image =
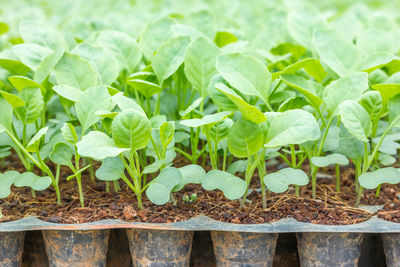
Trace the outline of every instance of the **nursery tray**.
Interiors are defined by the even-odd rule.
[[[272,233],[309,232],[352,232],[375,233],[386,233],[391,232],[396,233],[400,233],[400,224],[386,221],[375,216],[364,222],[350,225],[325,225],[300,222],[291,218],[286,218],[275,222],[262,224],[235,224],[222,222],[211,219],[205,216],[198,216],[185,221],[174,223],[152,223],[130,222],[112,219],[103,220],[90,223],[76,224],[61,224],[46,222],[34,217],[28,217],[18,220],[10,222],[0,223],[0,232],[26,231],[35,230],[85,230],[106,229],[129,228],[172,230],[205,231],[210,231],[214,230],[221,231],[249,232]]]

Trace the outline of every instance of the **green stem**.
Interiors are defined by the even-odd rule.
[[[106,181],[106,190],[105,188],[107,194],[108,193],[110,192],[110,182],[108,181]]]
[[[119,192],[120,190],[121,189],[118,181],[113,181],[114,192]]]
[[[337,163],[335,166],[336,174],[336,192],[339,193],[340,191],[340,167]]]

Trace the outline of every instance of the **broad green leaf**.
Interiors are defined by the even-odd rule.
[[[170,143],[172,142],[174,135],[175,129],[175,125],[173,121],[163,123],[160,127],[160,135],[161,143],[164,148],[167,148]]]
[[[370,117],[373,122],[379,119],[381,112],[383,108],[383,101],[381,96],[379,92],[373,91],[368,91],[362,95],[360,102],[361,106],[367,111],[370,116]]]
[[[64,123],[64,124],[61,129],[61,132],[64,139],[71,144],[75,145],[78,141],[78,137],[76,131],[74,127],[71,123]]]
[[[225,95],[228,99],[234,103],[242,114],[243,117],[253,122],[258,124],[266,121],[267,119],[263,113],[256,107],[252,105],[249,104],[245,101],[234,91],[233,90],[222,83],[216,83],[215,86],[217,90]]]
[[[372,88],[380,92],[380,94],[381,94],[384,106],[388,103],[390,99],[394,97],[396,95],[400,94],[400,84],[376,84],[371,86]]]
[[[119,105],[118,106],[121,110],[130,109],[134,109],[144,115],[145,115],[145,113],[141,107],[141,106],[136,103],[132,98],[127,98],[129,97],[124,96],[122,92],[121,92],[112,96],[112,100],[115,104]]]
[[[44,80],[48,77],[53,70],[58,61],[60,60],[63,55],[65,51],[65,49],[61,47],[57,49],[52,53],[43,59],[38,66],[36,70],[34,75],[34,79],[37,83],[42,84]]]
[[[316,95],[313,85],[302,77],[297,75],[291,74],[284,74],[280,76],[282,80],[283,81],[288,85],[296,90],[306,97],[306,98],[311,105],[317,108],[321,105],[322,101],[323,100]]]
[[[353,160],[359,160],[363,159],[364,155],[364,143],[358,139],[353,136],[345,127],[341,126],[340,129],[338,143],[339,141],[337,152],[344,155],[348,158],[349,158]]]
[[[264,177],[263,180],[267,188],[271,191],[275,193],[283,193],[288,189],[289,185],[293,185],[304,186],[309,183],[309,179],[307,175],[304,171],[297,169],[289,168],[285,168],[274,173],[269,174]]]
[[[9,196],[11,192],[10,188],[14,182],[16,178],[20,175],[17,171],[8,171],[0,175],[0,199],[3,198],[5,198]]]
[[[140,46],[146,58],[151,62],[155,53],[159,49],[162,44],[172,37],[173,33],[171,26],[176,23],[174,20],[168,17],[166,17],[157,20],[146,25],[140,35]]]
[[[237,160],[230,164],[227,170],[227,172],[228,172],[234,175],[235,173],[240,172],[244,173],[246,171],[247,165],[247,160]]]
[[[54,72],[56,77],[57,83],[61,85],[68,85],[73,87],[78,88],[83,91],[90,87],[93,87],[97,85],[97,74],[89,62],[78,55],[68,54],[70,53],[64,53],[64,54],[55,66]]]
[[[368,89],[368,75],[365,73],[358,73],[356,72],[332,82],[325,88],[323,100],[327,110],[331,115],[334,114],[337,108],[340,104],[346,100],[354,100],[358,101],[361,97],[362,93]]]
[[[33,190],[37,191],[41,191],[46,189],[51,185],[52,181],[52,179],[48,176],[41,177],[31,172],[25,172],[16,177],[14,181],[14,185],[17,187],[23,187],[28,186],[32,188]]]
[[[233,53],[231,54],[225,54],[218,57],[217,60],[216,67],[218,71],[229,84],[244,94],[257,96],[265,102],[267,102],[268,96],[268,92],[271,81],[271,74],[265,64],[253,56],[248,56],[241,53]]]
[[[162,85],[165,80],[177,71],[177,70],[184,60],[184,56],[187,48],[190,42],[190,37],[178,36],[180,37],[173,38],[164,43],[157,51],[152,61],[152,67],[157,77],[160,84]]]
[[[326,75],[326,74],[323,68],[319,62],[316,59],[312,58],[305,58],[290,65],[285,68],[281,71],[272,73],[272,80],[274,80],[280,76],[278,75],[289,74],[294,74],[298,71],[303,68],[313,77],[318,79],[316,80],[321,81]]]
[[[179,184],[173,188],[173,192],[175,192],[179,191],[183,189],[185,185],[190,184],[201,184],[206,174],[205,170],[200,166],[195,164],[192,164],[179,168],[180,173],[181,171],[182,178]]]
[[[198,98],[190,104],[186,110],[178,112],[180,113],[178,114],[182,117],[184,117],[189,114],[198,107],[199,107],[201,103],[204,100],[202,99],[204,98],[200,97]]]
[[[97,73],[98,80],[97,85],[111,85],[115,81],[119,74],[120,67],[118,62],[113,54],[106,49],[102,47],[94,47],[86,43],[82,43],[73,49],[72,53],[80,55],[84,59],[90,62]]]
[[[392,123],[400,114],[400,95],[397,95],[395,96],[389,100],[388,108],[389,110],[389,123]]]
[[[41,138],[45,136],[49,129],[49,127],[47,126],[42,128],[31,138],[31,139],[27,145],[26,150],[29,152],[36,152],[39,150],[39,146]]]
[[[180,121],[180,124],[184,125],[188,127],[194,127],[194,128],[206,125],[214,124],[220,121],[221,121],[227,117],[232,113],[228,111],[224,111],[224,112],[215,113],[210,115],[206,115],[204,116],[200,119],[189,119]]]
[[[321,132],[318,124],[312,114],[308,112],[303,110],[298,109],[296,110],[289,110],[282,113],[278,114],[270,121],[270,125],[268,131],[265,147],[273,147],[286,146],[292,144],[301,144],[308,141],[314,141],[320,138]]]
[[[11,76],[8,78],[11,83],[18,91],[22,91],[24,88],[31,87],[35,87],[40,88],[41,91],[43,96],[46,94],[46,88],[45,88],[40,84],[39,84],[35,81],[23,76]]]
[[[4,91],[0,91],[0,93],[5,100],[14,108],[16,108],[20,107],[25,106],[25,101],[16,95]]]
[[[1,96],[0,97],[0,111],[1,109],[0,116],[0,133],[1,133],[5,130],[12,131],[11,126],[12,125],[13,109],[11,105]]]
[[[396,184],[400,183],[400,170],[392,167],[388,167],[386,168],[382,168],[372,172],[368,172],[363,174],[359,176],[358,180],[361,186],[362,186],[367,189],[374,189],[376,188],[383,183]]]
[[[321,58],[321,60],[340,76],[345,76],[350,73],[354,65],[358,62],[359,58],[358,51],[355,46],[352,42],[333,30],[329,29],[315,29],[313,36],[313,43],[317,52]]]
[[[122,32],[114,31],[102,31],[97,39],[97,42],[107,49],[111,51],[114,55],[120,65],[121,70],[126,69],[129,73],[133,73],[140,60],[142,56],[139,47],[134,39]]]
[[[64,98],[74,102],[77,102],[80,98],[83,93],[81,90],[72,86],[66,85],[57,85],[53,87],[53,90],[59,95]]]
[[[215,66],[217,57],[219,53],[218,47],[201,37],[193,41],[187,48],[184,60],[185,65],[184,69],[186,77],[191,83],[195,89],[199,92],[202,97],[206,97],[207,89],[213,76],[216,72]]]
[[[327,167],[327,166],[335,164],[340,165],[348,165],[349,163],[349,161],[344,155],[336,153],[334,153],[326,156],[312,157],[311,160],[312,164],[318,167]]]
[[[25,106],[19,107],[15,109],[15,112],[20,115],[20,116],[25,124],[29,123],[33,123],[35,122],[37,118],[39,118],[44,107],[44,104],[43,97],[39,88],[34,88],[26,87],[28,88],[24,88],[19,94],[19,97],[25,102]]]
[[[29,43],[36,44],[53,49],[54,50],[60,47],[66,47],[66,43],[60,34],[51,28],[47,25],[41,22],[33,20],[23,20],[19,26],[19,31],[25,43]]]
[[[95,174],[98,179],[104,181],[115,181],[119,179],[124,175],[125,167],[123,163],[119,157],[114,157],[110,158],[106,158],[103,160],[101,165],[97,170]]]
[[[250,121],[243,119],[239,119],[241,120],[236,121],[230,129],[227,137],[228,147],[230,152],[236,157],[240,158],[249,157],[255,154],[262,148],[264,139],[262,130],[258,125]]]
[[[233,125],[233,121],[231,119],[227,118],[217,123],[212,127],[211,126],[209,136],[211,140],[216,141],[220,141],[225,138],[226,138],[229,132],[229,130],[232,126]]]
[[[0,22],[0,35],[4,34],[4,33],[8,32],[9,28],[7,24],[3,22]]]
[[[243,196],[247,188],[247,185],[245,181],[227,172],[222,171],[218,170],[210,170],[205,176],[202,183],[202,187],[206,190],[213,190],[218,189],[223,192],[225,197],[232,200],[237,199]]]
[[[146,190],[146,195],[151,202],[157,205],[163,205],[167,203],[170,199],[171,193],[174,187],[178,185],[182,179],[182,175],[180,171],[176,168],[172,167],[167,167],[161,171],[159,175],[154,179],[152,181],[149,186]]]
[[[362,31],[358,35],[356,43],[358,48],[360,52],[366,56],[373,55],[380,52],[390,52],[394,53],[395,51],[393,39],[391,34],[380,29],[374,28],[369,28]]]
[[[340,104],[339,109],[339,113],[342,122],[348,131],[355,137],[361,141],[368,142],[368,138],[372,131],[372,125],[370,117],[368,113],[358,102],[351,100],[347,100]]]
[[[64,143],[57,143],[54,147],[52,151],[49,156],[50,160],[54,163],[60,165],[68,166],[72,166],[72,162],[71,161],[73,154],[71,147]]]
[[[212,79],[208,88],[207,89],[209,97],[211,98],[214,104],[223,110],[228,111],[237,111],[238,109],[235,103],[234,103],[223,93],[216,88],[216,84],[223,83],[224,83],[226,87],[225,81],[221,75],[217,74]]]
[[[82,128],[82,134],[86,132],[87,129],[100,120],[100,117],[96,113],[97,111],[102,110],[106,110],[110,111],[112,106],[111,105],[111,97],[108,92],[107,88],[103,86],[97,87],[92,87],[83,92],[79,97],[75,105],[75,108],[78,120],[80,121]]]
[[[224,31],[220,31],[218,32],[217,32],[214,38],[214,42],[218,47],[222,47],[235,42],[238,41],[238,38],[232,33]]]
[[[150,164],[145,166],[143,170],[143,174],[155,173],[156,172],[165,164],[165,160],[161,159],[162,160],[157,160],[154,162]]]
[[[46,47],[40,45],[34,44],[20,44],[13,46],[12,50],[15,54],[16,55],[20,58],[21,62],[33,70],[36,71],[42,61],[48,56],[52,53],[52,50]]]
[[[137,90],[147,98],[149,98],[154,95],[159,93],[163,90],[162,89],[158,84],[144,80],[138,79],[130,79],[126,82],[131,86],[136,90]]]
[[[123,152],[129,150],[129,149],[117,147],[112,139],[105,134],[101,132],[97,131],[90,131],[87,135],[83,136],[82,140],[77,143],[76,145],[78,149],[78,153],[82,156],[91,158],[100,161],[110,157],[115,157],[119,155]]]
[[[150,141],[151,129],[150,121],[148,119],[145,115],[133,109],[125,109],[119,114],[115,117],[112,123],[112,135],[116,145],[119,147],[132,149],[134,151],[138,150],[146,146],[149,141]]]

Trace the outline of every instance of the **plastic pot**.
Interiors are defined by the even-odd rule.
[[[192,248],[193,232],[189,231],[173,231],[165,230],[143,229],[134,229],[127,229],[127,233],[133,266],[144,267],[144,266],[149,267],[155,266],[160,267],[170,267],[168,266],[180,267],[189,266],[191,249]]]
[[[300,263],[302,267],[331,266],[344,266],[348,267],[352,266],[357,267],[358,265],[361,249],[361,245],[363,238],[363,233],[297,233],[299,255],[300,259]]]
[[[231,266],[232,267],[243,267],[248,266],[257,267],[272,266],[278,234],[266,233],[226,232],[228,231],[212,231],[211,233],[217,265],[219,267]]]
[[[25,234],[24,249],[22,257],[22,267],[48,267],[49,265],[48,258],[45,251],[45,247],[41,231],[27,231]]]
[[[65,267],[69,266],[80,267],[106,267],[106,259],[110,230],[91,230],[87,231],[75,230],[45,230],[42,231],[47,255],[49,260],[49,265],[52,267]]]
[[[390,267],[399,266],[400,262],[400,233],[385,233],[381,235],[381,236],[383,243],[384,250],[386,258],[386,263],[387,267]]]
[[[0,241],[1,239],[0,248],[0,266],[5,267],[16,267],[21,266],[23,249],[24,245],[24,240],[25,232],[0,232]]]

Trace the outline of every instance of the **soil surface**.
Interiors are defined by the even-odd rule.
[[[59,182],[62,196],[62,204],[58,206],[55,199],[55,194],[52,188],[36,193],[36,198],[32,197],[30,188],[12,188],[12,193],[8,198],[0,200],[0,207],[3,215],[0,222],[16,220],[28,216],[35,216],[45,221],[57,223],[81,223],[92,222],[104,219],[120,219],[128,221],[159,223],[171,223],[185,220],[198,215],[206,215],[213,219],[230,223],[257,224],[271,222],[284,218],[290,217],[303,222],[334,225],[359,223],[370,218],[373,214],[354,207],[356,197],[354,185],[354,171],[350,168],[342,170],[341,192],[337,194],[334,182],[334,171],[331,167],[319,170],[323,178],[318,179],[317,198],[312,200],[311,193],[311,184],[301,189],[299,198],[295,196],[293,186],[284,194],[267,193],[267,208],[263,210],[259,182],[259,178],[256,171],[244,210],[239,210],[239,202],[226,199],[221,191],[204,191],[200,185],[187,185],[181,192],[173,193],[177,202],[175,206],[170,203],[163,206],[154,205],[143,195],[144,210],[138,209],[135,194],[120,180],[121,191],[115,193],[111,183],[110,192],[106,192],[104,182],[90,182],[89,173],[83,172],[83,188],[85,200],[85,208],[80,207],[77,185],[75,179],[68,182],[64,180]],[[396,185],[383,185],[380,196],[375,198],[375,190],[365,190],[362,200],[362,204],[369,205],[385,205],[385,210],[377,212],[379,217],[400,223],[400,205],[398,199],[400,187]],[[8,159],[7,169],[14,169],[24,171],[18,160],[14,156]],[[192,203],[183,201],[184,196],[189,196],[195,192],[199,199]],[[177,167],[188,164],[185,159],[179,158],[174,162]],[[268,171],[275,171],[283,167],[281,163],[268,167]],[[66,177],[70,174],[68,170],[63,168],[61,177]]]

